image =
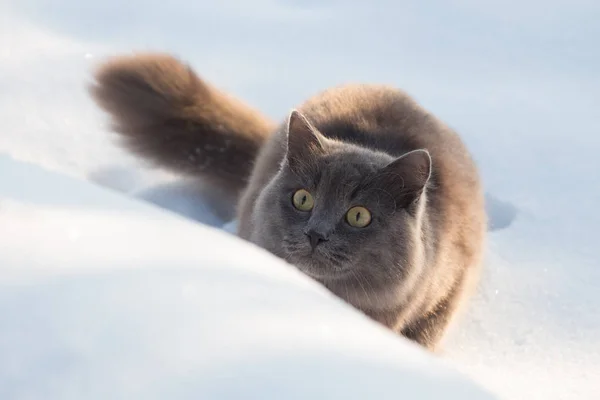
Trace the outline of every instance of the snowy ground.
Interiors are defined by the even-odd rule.
[[[225,232],[198,225],[173,214],[86,183],[4,157],[0,157],[0,243],[0,398],[4,400],[29,399],[328,399],[394,399],[400,389],[412,398],[491,399],[482,389],[417,347],[375,324],[340,301],[291,266]]]
[[[204,77],[249,101],[277,119],[306,96],[335,83],[351,80],[387,82],[404,88],[460,131],[474,152],[485,180],[492,223],[488,259],[480,293],[447,343],[446,360],[503,399],[594,399],[600,392],[600,294],[600,257],[597,252],[600,190],[600,123],[597,117],[600,98],[600,51],[598,47],[600,6],[592,1],[475,2],[466,0],[431,3],[381,1],[377,7],[354,1],[278,1],[274,0],[203,2],[176,0],[169,2],[89,2],[34,0],[0,2],[0,154],[67,174],[86,178],[129,195],[140,197],[217,227],[222,221],[221,214],[210,212],[185,185],[172,182],[173,177],[163,172],[147,170],[112,144],[102,117],[83,91],[90,67],[104,55],[140,49],[166,50],[188,59]],[[30,239],[22,229],[13,237],[5,227],[31,226],[37,215],[51,227],[60,223],[63,210],[47,210],[57,189],[44,180],[49,204],[37,204],[26,194],[0,205],[0,238],[12,240],[0,248],[0,261],[12,266],[35,258],[37,252],[65,261],[47,245],[36,251],[22,246],[37,239],[57,247],[61,241],[36,231]],[[63,280],[65,296],[55,299],[50,292],[29,290],[22,299],[24,311],[41,312],[36,306],[49,302],[56,310],[81,297],[76,283],[89,278],[81,271],[72,279]],[[92,292],[114,290],[116,303],[131,287],[132,273],[107,281],[86,281]],[[90,245],[87,249],[96,259],[112,261],[132,256],[124,241],[110,241],[121,248],[114,256]],[[113,303],[84,303],[66,311],[68,318],[92,318],[82,313],[85,304],[108,311]],[[160,290],[171,290],[160,271],[143,277]],[[104,214],[81,215],[87,226],[94,226]],[[122,224],[151,230],[151,226],[137,219]],[[95,200],[84,194],[74,196],[72,205]],[[116,318],[139,311],[142,303],[135,303]],[[5,183],[9,163],[2,159],[0,178]],[[64,327],[45,321],[55,334],[65,334]],[[141,314],[132,323],[138,330],[148,316]],[[2,308],[16,293],[3,291]],[[114,337],[115,343],[130,343],[131,338]],[[37,369],[30,372],[34,378],[45,374]],[[67,365],[69,360],[57,359],[56,366]],[[158,261],[161,253],[148,245]],[[261,323],[258,315],[248,325]],[[93,237],[105,240],[101,231]]]

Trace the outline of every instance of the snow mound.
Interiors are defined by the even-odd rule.
[[[373,323],[290,266],[263,251],[224,232],[85,182],[0,156],[0,376],[0,399],[17,399],[347,399],[487,399],[491,397],[439,359]]]

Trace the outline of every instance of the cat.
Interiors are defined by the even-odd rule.
[[[223,189],[237,201],[238,235],[289,262],[369,317],[431,351],[436,351],[453,319],[478,282],[484,251],[487,221],[480,177],[475,162],[459,136],[404,92],[390,86],[371,84],[345,84],[323,91],[291,111],[282,123],[275,123],[251,107],[203,81],[187,64],[166,53],[144,53],[115,57],[100,64],[89,90],[98,105],[112,116],[113,130],[118,133],[127,149],[149,161],[204,180]]]

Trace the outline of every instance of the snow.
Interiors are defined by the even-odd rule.
[[[336,398],[342,389],[359,398],[398,397],[398,390],[468,390],[472,387],[408,345],[378,329],[276,260],[218,230],[231,216],[207,190],[162,171],[150,170],[114,145],[105,120],[83,90],[91,67],[105,55],[140,49],[166,50],[187,59],[205,78],[245,99],[279,120],[291,106],[317,91],[342,81],[379,81],[401,86],[462,133],[480,165],[485,182],[491,225],[488,255],[480,291],[448,338],[442,360],[502,399],[596,399],[600,390],[600,294],[600,257],[598,253],[600,140],[597,110],[600,99],[599,5],[591,1],[476,2],[463,0],[429,3],[380,1],[378,7],[355,1],[274,0],[203,2],[88,1],[8,0],[0,5],[0,398],[118,398],[184,397],[193,393],[221,399],[235,389],[261,397],[267,392],[278,398],[312,397],[311,389],[322,398]],[[211,296],[220,301],[218,309],[201,300]]]
[[[225,232],[187,221],[171,213],[75,179],[2,157],[0,161],[0,240],[3,245],[0,260],[0,399],[103,399],[132,398],[273,399],[396,398],[398,389],[419,398],[487,399],[485,392],[443,363],[362,316],[289,265]]]

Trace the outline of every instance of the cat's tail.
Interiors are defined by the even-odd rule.
[[[142,158],[180,173],[196,176],[238,195],[247,183],[254,160],[261,146],[275,128],[274,122],[242,102],[211,86],[198,77],[191,68],[170,55],[158,53],[149,53],[113,58],[100,65],[95,74],[95,81],[89,88],[92,96],[100,107],[112,116],[112,129],[119,133],[125,147]]]

